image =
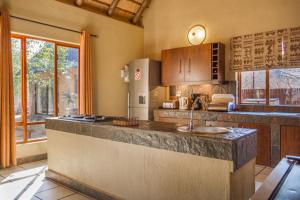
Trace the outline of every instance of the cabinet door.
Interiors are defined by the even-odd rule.
[[[195,82],[210,81],[211,79],[211,44],[204,44],[202,45],[192,46],[186,49],[187,53],[186,52],[187,57],[185,61],[185,81],[188,82]]]
[[[285,157],[287,155],[291,155],[300,156],[300,127],[298,126],[281,126],[281,149],[281,157]]]
[[[174,49],[166,50],[162,51],[162,81],[163,85],[170,85],[184,82],[184,53],[183,49],[179,48],[178,49]]]
[[[269,166],[271,165],[271,130],[269,125],[262,124],[248,123],[242,123],[238,126],[244,128],[257,129],[257,150],[256,163],[260,165],[264,165]]]

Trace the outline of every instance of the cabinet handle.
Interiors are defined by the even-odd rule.
[[[181,73],[181,58],[180,60],[179,73]]]
[[[189,57],[189,73],[191,73],[191,59]]]

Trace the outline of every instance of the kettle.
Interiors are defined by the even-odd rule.
[[[189,107],[189,101],[188,97],[180,97],[179,100],[179,109],[182,110],[187,110]]]

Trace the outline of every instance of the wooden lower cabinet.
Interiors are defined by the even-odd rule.
[[[254,123],[239,123],[239,127],[244,128],[257,129],[257,151],[256,164],[262,165],[271,166],[271,130],[270,125]]]
[[[300,156],[300,126],[281,126],[280,141],[281,139],[281,157],[283,157],[287,155],[291,155]]]

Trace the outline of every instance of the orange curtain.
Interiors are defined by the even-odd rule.
[[[91,65],[91,52],[90,39],[90,35],[87,31],[83,31],[81,35],[80,42],[80,72],[79,76],[80,92],[79,104],[80,114],[91,115],[92,113],[92,86]]]
[[[2,168],[8,167],[12,165],[16,165],[16,147],[15,124],[14,107],[13,84],[13,78],[12,59],[11,46],[10,23],[10,19],[9,12],[5,9],[1,9],[0,26],[0,107],[0,164]]]

